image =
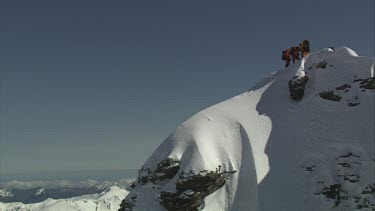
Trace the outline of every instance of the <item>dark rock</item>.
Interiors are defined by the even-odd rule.
[[[132,182],[133,183],[130,183],[129,187],[134,188],[136,187],[136,183]]]
[[[360,82],[360,86],[359,87],[364,89],[368,89],[372,90],[375,89],[375,77],[370,77],[372,78],[362,79],[357,79],[353,80],[354,83],[359,82]]]
[[[349,102],[348,105],[348,106],[353,107],[359,105],[361,103],[353,103]]]
[[[306,171],[307,171],[311,173],[316,167],[317,166],[307,166],[305,167]]]
[[[132,211],[132,209],[135,205],[131,202],[124,199],[123,201],[122,199],[122,203],[121,201],[120,207],[118,211]]]
[[[352,157],[358,158],[361,156],[356,155],[351,152],[348,153],[340,156],[338,157],[341,158],[348,158],[354,156]]]
[[[360,88],[368,89],[372,89],[371,90],[375,89],[375,77],[371,77],[373,78],[363,79],[362,82],[361,81],[360,85],[361,83]]]
[[[293,100],[300,100],[303,98],[304,94],[305,87],[308,81],[308,77],[306,76],[304,76],[300,78],[296,76],[291,80],[288,83],[290,95]]]
[[[348,88],[351,88],[351,86],[347,84],[344,84],[344,85],[337,87],[336,86],[336,90],[344,90]]]
[[[174,160],[171,158],[167,158],[158,164],[157,167],[153,173],[150,180],[154,183],[158,182],[159,181],[169,180],[173,178],[177,173],[178,172],[180,167],[179,165],[179,161],[175,160]]]
[[[366,187],[365,188],[362,192],[362,194],[371,194],[375,196],[375,184],[371,184]]]
[[[213,172],[204,171],[197,174],[191,175],[191,173],[186,174],[189,176],[180,175],[180,179],[176,182],[176,193],[162,191],[159,196],[160,204],[168,210],[179,211],[195,211],[203,209],[205,205],[203,199],[220,188],[225,184],[227,179],[226,175],[231,173],[235,173],[235,171],[231,172],[224,172],[220,173],[219,171]]]
[[[331,185],[328,187],[323,187],[325,188],[321,191],[323,192],[318,193],[318,195],[321,194],[325,196],[325,197],[329,199],[333,199],[336,207],[337,207],[341,200],[343,195],[343,193],[345,193],[346,192],[341,189],[341,185],[339,184],[333,184],[335,185]]]
[[[199,197],[198,198],[199,194],[194,194],[196,195],[191,197],[183,195],[181,197],[178,193],[174,193],[166,192],[162,191],[164,192],[161,192],[159,197],[160,199],[160,204],[166,208],[167,210],[176,211],[193,211],[202,209],[204,206],[204,200]]]
[[[159,163],[154,171],[148,168],[144,169],[143,166],[140,171],[137,179],[138,183],[140,183],[144,184],[150,181],[155,184],[156,183],[160,181],[170,180],[171,179],[176,175],[180,168],[179,163],[180,161],[172,159],[173,158],[167,158]]]
[[[335,95],[333,91],[324,91],[320,93],[319,92],[319,96],[324,99],[334,101],[340,101],[341,99],[342,98],[338,95]]]
[[[319,63],[316,65],[317,70],[318,68],[325,69],[327,65],[327,62],[325,61],[323,61]]]
[[[361,177],[357,174],[353,174],[349,175],[345,174],[342,175],[338,174],[339,177],[343,177],[344,181],[347,181],[351,183],[358,183],[360,178]]]

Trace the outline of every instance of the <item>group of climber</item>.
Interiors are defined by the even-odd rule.
[[[300,55],[301,53],[301,58],[303,58],[309,54],[310,52],[310,48],[309,41],[307,40],[305,40],[301,42],[300,41],[299,46],[295,46],[290,48],[288,48],[284,51],[282,51],[282,60],[285,60],[286,62],[285,67],[289,67],[290,61],[293,60],[293,64],[294,64],[296,60],[300,60]]]

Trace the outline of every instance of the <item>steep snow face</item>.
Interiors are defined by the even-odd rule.
[[[256,85],[252,90],[206,109],[186,121],[160,145],[140,170],[138,179],[121,205],[123,210],[165,210],[174,207],[195,210],[245,210],[256,211],[285,210],[296,211],[331,210],[335,208],[353,210],[359,208],[363,210],[371,210],[375,203],[373,197],[375,192],[374,179],[374,91],[370,86],[362,87],[371,80],[375,59],[357,56],[350,48],[342,47],[334,51],[327,49],[314,53],[293,65],[288,69],[276,72]],[[294,77],[308,76],[309,80],[305,88],[305,97],[299,101],[292,100],[289,96],[288,81]],[[326,100],[321,93],[331,91],[336,96],[340,97],[339,101]]]
[[[60,199],[56,200],[52,199],[48,199],[42,202],[38,203],[31,204],[13,203],[0,203],[0,211],[11,211],[15,210],[30,211],[67,211],[71,210],[92,211],[118,211],[121,200],[129,193],[125,190],[116,186],[112,186],[109,190],[101,194],[86,195],[78,197],[67,199]]]

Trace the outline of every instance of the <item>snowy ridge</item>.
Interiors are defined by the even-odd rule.
[[[361,88],[361,84],[353,81],[357,79],[369,79],[372,75],[372,68],[375,62],[374,58],[360,57],[349,48],[342,47],[335,50],[325,49],[310,55],[288,69],[274,73],[255,86],[253,90],[203,110],[186,121],[158,147],[141,169],[138,181],[124,201],[124,210],[166,210],[165,204],[179,206],[184,203],[176,195],[181,193],[177,186],[182,183],[181,177],[188,172],[196,174],[202,171],[217,172],[218,167],[225,171],[237,171],[228,175],[224,186],[204,198],[204,203],[197,209],[210,210],[248,210],[255,211],[288,210],[293,211],[302,210],[332,210],[335,206],[352,210],[362,206],[361,210],[370,210],[374,204],[373,193],[362,194],[367,187],[371,188],[374,183],[374,141],[374,123],[372,118],[374,114],[374,90]],[[310,79],[306,86],[304,98],[300,101],[294,101],[289,98],[288,83],[295,75],[301,77],[306,75]],[[168,158],[179,162],[179,168],[174,177],[160,182],[153,172],[161,171],[158,166]],[[335,102],[321,98],[319,92],[332,91],[341,96],[341,102]],[[331,186],[340,188],[330,196],[328,191]],[[351,84],[350,88],[343,90],[335,89],[345,84]],[[357,163],[356,167],[346,168],[351,162]],[[347,179],[358,174],[359,180]],[[172,196],[162,198],[163,191]],[[181,198],[187,198],[182,192]],[[358,160],[351,161],[352,157]]]

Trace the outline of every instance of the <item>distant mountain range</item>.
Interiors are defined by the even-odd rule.
[[[41,202],[49,198],[54,199],[64,199],[79,196],[91,194],[100,194],[107,191],[107,189],[113,186],[124,187],[130,182],[134,180],[132,179],[117,180],[119,181],[109,182],[111,181],[100,182],[93,180],[82,181],[76,182],[72,182],[67,180],[47,182],[19,182],[15,181],[5,184],[9,187],[0,188],[0,202],[8,203],[15,202],[21,202],[27,204]]]

